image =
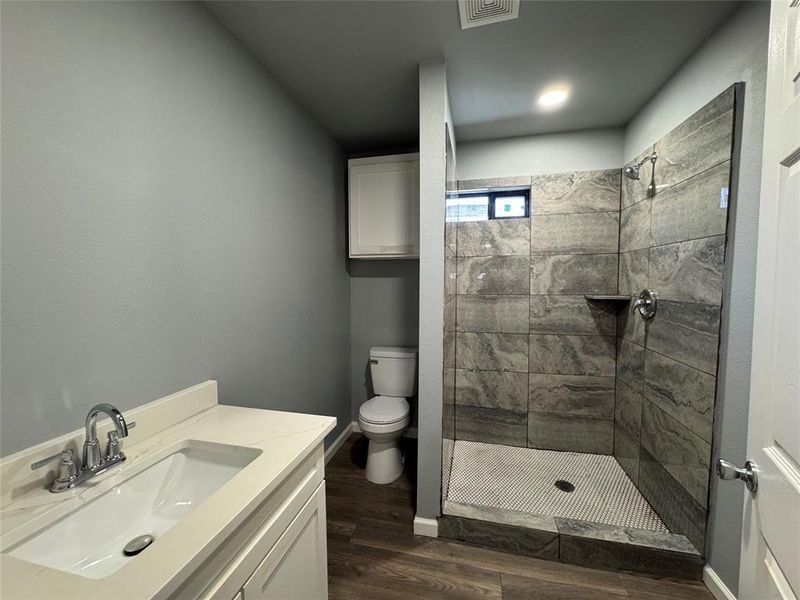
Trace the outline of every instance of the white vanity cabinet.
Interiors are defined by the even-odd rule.
[[[187,582],[171,595],[172,599],[199,598],[210,600],[320,600],[327,599],[327,556],[324,469],[323,450],[321,444],[314,452],[289,474],[276,491],[266,498],[223,544],[219,550],[194,573]]]
[[[243,600],[272,600],[293,598],[308,599],[327,598],[327,587],[325,497],[324,482],[317,490],[243,587]]]
[[[363,259],[414,258],[419,257],[419,155],[415,153],[354,159],[348,160],[349,182],[349,257]]]

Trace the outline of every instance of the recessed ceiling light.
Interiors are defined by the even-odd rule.
[[[538,99],[538,104],[543,107],[552,108],[559,106],[566,102],[569,96],[569,91],[565,88],[551,88],[540,95]]]

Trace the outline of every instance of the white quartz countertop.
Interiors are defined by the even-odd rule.
[[[109,599],[166,597],[206,560],[246,517],[269,496],[293,469],[316,449],[336,424],[335,418],[219,405],[214,405],[142,440],[136,438],[134,429],[124,445],[127,461],[75,490],[56,494],[51,493],[42,485],[3,492],[3,504],[0,513],[0,548],[5,550],[105,492],[169,454],[186,439],[260,449],[262,453],[168,531],[151,547],[108,577],[101,579],[90,579],[21,560],[3,553],[0,557],[2,576],[0,594],[4,598],[95,598]]]

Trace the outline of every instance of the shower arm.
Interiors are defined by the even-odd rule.
[[[651,155],[644,158],[639,162],[636,165],[637,168],[641,167],[642,165],[648,161],[649,161],[654,164],[656,162],[657,158],[657,152],[653,151]]]

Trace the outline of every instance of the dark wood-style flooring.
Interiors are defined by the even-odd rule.
[[[415,513],[415,483],[408,474],[391,484],[382,486],[369,483],[364,476],[367,440],[355,433],[341,448],[326,467],[328,542],[329,595],[332,600],[347,599],[372,600],[422,598],[460,599],[477,598],[553,600],[574,600],[631,598],[645,600],[714,600],[702,584],[671,581],[590,569],[526,557],[446,540],[412,535],[412,526]],[[407,473],[416,474],[414,448],[409,443]]]

